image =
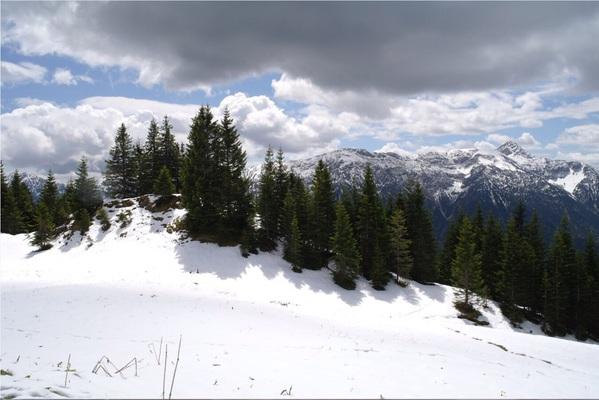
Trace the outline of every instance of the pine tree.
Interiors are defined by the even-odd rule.
[[[486,223],[482,247],[482,274],[485,285],[489,291],[490,298],[498,299],[498,287],[497,283],[502,265],[502,256],[504,253],[503,246],[504,240],[502,227],[494,216],[490,215]]]
[[[162,196],[166,196],[171,195],[175,191],[175,187],[172,180],[169,170],[166,166],[163,166],[154,185],[154,193]]]
[[[89,228],[91,224],[90,218],[87,209],[83,208],[82,208],[77,211],[76,220],[76,226],[79,231],[83,235],[89,231]]]
[[[158,125],[155,119],[153,117],[150,122],[143,149],[143,154],[142,163],[143,167],[141,171],[140,188],[140,194],[152,193],[156,179],[157,179],[162,166],[158,140],[160,134]]]
[[[14,233],[30,232],[36,229],[36,217],[31,193],[24,182],[22,180],[21,176],[18,171],[15,171],[10,182],[10,190],[14,199],[18,211],[17,215],[20,215],[21,224],[19,231]]]
[[[375,244],[372,259],[371,286],[376,290],[384,290],[386,285],[389,280],[389,274],[388,270],[385,266],[385,261],[379,243]]]
[[[99,208],[96,215],[99,220],[101,224],[101,227],[103,231],[107,231],[111,226],[111,224],[110,219],[106,210],[104,207],[100,207],[102,208]]]
[[[274,195],[275,203],[275,208],[276,218],[278,222],[277,225],[277,237],[282,237],[281,229],[280,212],[282,209],[284,200],[288,190],[288,172],[285,163],[283,150],[279,147],[275,161],[275,177],[274,175],[275,187]]]
[[[93,214],[98,207],[102,205],[102,196],[97,182],[95,178],[89,176],[86,158],[84,156],[81,160],[76,173],[76,179],[73,184],[73,190],[72,197],[73,205],[72,210],[76,211],[80,209],[85,209],[87,212],[87,217],[89,221],[89,214]]]
[[[456,218],[452,219],[449,225],[445,236],[445,240],[441,251],[439,263],[439,282],[447,285],[451,284],[451,267],[455,254],[455,250],[457,246],[459,238],[459,230],[465,216],[461,211]]]
[[[355,280],[358,275],[360,267],[360,255],[353,232],[349,217],[343,203],[338,203],[336,210],[335,232],[331,240],[331,247],[333,255],[334,267],[333,277],[336,284],[346,289],[350,290],[355,289]]]
[[[48,208],[42,200],[37,207],[37,228],[32,239],[31,244],[38,247],[40,251],[42,250],[46,250],[52,247],[51,242],[51,237],[52,237],[54,228]]]
[[[144,191],[144,181],[146,173],[145,168],[146,163],[145,159],[146,157],[143,148],[141,144],[138,140],[134,146],[133,151],[133,166],[134,171],[133,173],[135,185],[135,196],[139,196],[143,194],[150,193]]]
[[[371,167],[367,165],[364,175],[364,179],[358,209],[358,234],[361,253],[362,267],[362,274],[366,279],[371,279],[375,260],[375,249],[379,244],[380,231],[383,223],[380,219],[381,215],[380,211],[381,207],[380,200],[377,191]]]
[[[125,198],[137,196],[137,189],[136,172],[134,148],[130,137],[123,123],[117,130],[114,146],[110,150],[110,159],[106,161],[105,184],[107,191],[110,196],[118,198]]]
[[[167,167],[172,178],[176,191],[180,192],[180,169],[181,165],[179,145],[176,143],[174,135],[172,133],[172,126],[167,116],[164,116],[163,122],[161,126],[157,140],[158,151],[160,163],[159,170],[165,165]],[[210,115],[210,119],[213,117],[208,107],[206,112]],[[211,134],[213,134],[216,128],[212,126]]]
[[[182,193],[183,201],[188,211],[186,224],[189,231],[196,234],[208,231],[216,225],[218,218],[213,195],[215,189],[213,183],[213,175],[215,168],[211,145],[211,140],[217,127],[209,107],[202,106],[197,115],[193,118],[191,127],[188,137],[188,143],[183,162],[182,175]]]
[[[424,194],[421,185],[416,182],[410,182],[408,185],[406,200],[406,219],[409,236],[412,241],[412,250],[413,266],[411,275],[414,280],[421,282],[435,282],[438,278],[437,266],[435,262],[436,256],[436,247],[435,238],[433,233],[432,220],[429,212],[426,208],[424,202]]]
[[[276,207],[277,200],[276,181],[276,172],[272,148],[269,146],[266,152],[264,163],[262,165],[258,191],[258,212],[260,216],[260,247],[264,250],[268,251],[274,249],[276,245],[279,217]]]
[[[40,202],[44,203],[50,216],[52,223],[56,225],[58,221],[57,220],[56,215],[58,204],[59,197],[57,184],[53,174],[52,170],[49,170],[45,183],[40,194]],[[39,218],[39,211],[38,213],[38,220]]]
[[[403,276],[405,280],[409,277],[412,266],[411,245],[411,241],[408,236],[405,218],[403,210],[399,207],[395,209],[392,215],[390,229],[393,265],[396,272],[396,283],[402,286],[407,286],[407,281],[399,279]]]
[[[482,268],[481,255],[476,248],[476,235],[475,228],[468,217],[464,217],[459,232],[459,237],[458,244],[456,248],[455,255],[452,265],[452,280],[454,285],[460,288],[459,293],[463,298],[463,302],[467,305],[472,305],[471,301],[471,297],[473,293],[484,295],[485,291],[481,270]]]
[[[323,161],[319,160],[316,167],[313,179],[313,203],[314,207],[313,224],[311,234],[313,241],[316,254],[316,266],[319,268],[325,267],[328,263],[328,259],[330,255],[330,238],[333,233],[335,214],[335,197],[332,185],[331,177],[328,169]]]
[[[219,128],[222,146],[222,153],[219,170],[223,171],[219,173],[220,181],[221,201],[223,209],[223,224],[224,230],[223,234],[237,238],[239,238],[244,229],[247,222],[248,216],[251,212],[251,197],[249,191],[249,181],[244,176],[244,172],[246,165],[246,154],[242,147],[237,130],[230,115],[228,109],[225,109],[224,115]]]
[[[544,309],[545,322],[543,328],[546,333],[550,334],[561,335],[565,334],[567,330],[570,293],[570,286],[567,277],[570,271],[574,270],[576,262],[575,253],[570,236],[568,219],[565,214],[556,232],[549,255],[548,266],[544,279],[544,290],[545,296],[544,300],[545,310]]]
[[[532,251],[532,257],[530,265],[527,271],[527,295],[526,304],[535,312],[543,312],[542,295],[543,291],[542,287],[543,273],[546,268],[546,254],[543,236],[537,212],[534,209],[530,222],[525,226],[526,239]]]
[[[20,233],[24,231],[24,227],[21,213],[18,207],[11,189],[8,185],[4,174],[3,165],[0,169],[1,181],[1,199],[0,197],[1,205],[1,232],[12,234]]]
[[[581,313],[582,319],[587,322],[589,333],[597,339],[599,336],[599,311],[599,258],[597,254],[595,238],[592,232],[589,232],[586,241],[581,262],[587,275],[587,279],[586,286],[588,291],[584,299],[583,309]]]
[[[301,237],[301,233],[299,227],[297,218],[294,216],[292,220],[289,238],[286,242],[284,251],[285,255],[285,259],[290,262],[292,266],[292,270],[295,272],[302,272],[302,266]]]

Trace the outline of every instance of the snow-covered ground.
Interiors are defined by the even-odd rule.
[[[346,291],[334,285],[327,271],[306,271],[297,275],[278,254],[259,254],[243,259],[236,248],[221,248],[215,245],[181,241],[177,233],[169,233],[166,226],[184,213],[180,210],[154,214],[136,206],[130,208],[134,222],[122,229],[117,226],[115,215],[128,208],[111,211],[113,225],[107,233],[101,231],[97,220],[86,237],[75,235],[68,241],[61,239],[50,251],[34,252],[25,235],[1,235],[0,247],[1,331],[1,369],[12,375],[1,375],[1,397],[162,397],[166,343],[168,351],[165,385],[168,398],[180,336],[181,352],[171,397],[319,397],[510,397],[599,398],[599,345],[545,336],[532,324],[525,325],[526,332],[513,330],[494,304],[482,312],[490,327],[475,326],[456,317],[451,287],[412,285],[403,289],[391,283],[383,293],[372,290],[365,281],[359,281],[356,291]],[[137,377],[134,362],[120,374],[114,372],[136,357]],[[69,354],[71,365],[65,388],[65,369]],[[95,366],[104,355],[109,358],[101,363],[104,369]],[[158,364],[161,337],[164,342]]]

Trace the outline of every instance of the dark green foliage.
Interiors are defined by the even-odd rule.
[[[330,173],[327,167],[322,160],[319,160],[314,173],[312,190],[313,192],[313,212],[312,221],[313,223],[311,233],[316,259],[316,267],[321,268],[327,265],[330,254],[330,238],[333,233],[335,214],[335,197],[332,185]]]
[[[88,212],[86,208],[82,208],[77,211],[76,216],[74,230],[79,230],[82,235],[88,232],[91,224],[90,217]]]
[[[589,232],[582,256],[581,264],[586,276],[586,289],[581,312],[582,321],[586,321],[589,333],[597,339],[599,338],[599,259],[596,247],[595,236]]]
[[[95,178],[89,176],[86,159],[82,158],[76,173],[76,179],[73,184],[73,193],[65,193],[65,195],[72,196],[72,210],[86,209],[89,221],[89,215],[94,213],[97,208],[102,205],[102,196],[96,180]]]
[[[540,224],[536,210],[534,210],[530,221],[525,228],[525,237],[532,251],[531,255],[530,266],[526,269],[527,273],[527,286],[526,291],[527,293],[525,305],[535,312],[543,312],[543,306],[542,298],[543,292],[542,288],[543,284],[543,273],[546,268],[546,251]]]
[[[244,176],[244,172],[246,165],[246,154],[242,147],[237,130],[230,115],[228,110],[226,109],[218,130],[220,139],[219,141],[221,152],[217,169],[218,184],[220,189],[220,204],[222,219],[221,223],[223,234],[239,238],[244,230],[252,208],[251,199],[249,192],[249,180]]]
[[[497,282],[502,265],[503,245],[504,242],[503,233],[501,226],[495,217],[492,215],[488,217],[484,233],[482,248],[482,276],[488,290],[491,298],[498,298],[498,286]]]
[[[358,276],[360,265],[360,255],[347,211],[342,203],[338,203],[336,209],[336,213],[335,232],[331,240],[331,247],[333,255],[334,267],[333,278],[336,284],[346,289],[351,290],[355,288],[355,280]]]
[[[260,230],[259,234],[260,240],[260,248],[267,251],[275,248],[277,238],[279,218],[279,213],[276,207],[279,195],[277,191],[276,171],[273,152],[270,145],[266,152],[264,163],[263,163],[259,182],[258,193],[258,211],[260,218]]]
[[[396,283],[403,286],[407,285],[406,281],[401,280],[401,276],[405,279],[410,276],[413,261],[411,254],[411,241],[408,236],[405,218],[403,210],[397,206],[391,217],[390,230],[390,237],[392,253],[392,268],[396,273]]]
[[[11,189],[8,185],[4,173],[3,167],[0,163],[1,189],[1,195],[0,199],[1,205],[1,232],[12,234],[20,233],[24,231],[24,226],[21,213],[18,207]]]
[[[100,222],[102,230],[106,231],[111,227],[111,223],[107,212],[105,208],[101,207],[102,208],[99,208],[96,214],[96,215]]]
[[[412,241],[412,256],[413,260],[412,277],[415,280],[421,282],[435,282],[438,278],[437,266],[435,262],[436,254],[436,246],[430,213],[426,208],[424,202],[424,194],[421,185],[416,182],[411,182],[408,186],[407,194],[405,199],[406,207],[406,219],[409,236]]]
[[[154,184],[154,193],[162,196],[166,196],[170,195],[174,193],[175,189],[169,170],[166,166],[163,166]]]
[[[214,174],[215,170],[213,149],[211,145],[213,139],[216,134],[217,126],[209,107],[202,106],[197,115],[193,118],[188,140],[187,150],[183,161],[182,176],[182,193],[185,206],[188,210],[186,225],[190,233],[204,233],[216,226],[218,218],[216,206]]]
[[[210,237],[219,242],[240,243],[250,217],[253,213],[252,201],[249,191],[249,180],[244,174],[246,163],[246,155],[241,146],[239,136],[227,109],[220,124],[214,121],[210,108],[202,106],[193,120],[183,161],[182,176],[182,189],[183,199],[188,212],[186,224],[189,231],[196,236]]]
[[[384,290],[386,285],[389,280],[389,272],[385,265],[385,260],[382,253],[379,245],[377,244],[374,248],[372,260],[371,285],[376,290]]]
[[[155,181],[159,174],[162,166],[158,142],[159,134],[159,128],[156,120],[152,117],[148,130],[143,148],[143,153],[140,160],[142,165],[141,170],[139,186],[140,193],[143,194],[152,193]]]
[[[361,265],[362,274],[366,279],[371,279],[375,260],[375,249],[380,246],[379,242],[383,223],[382,214],[382,208],[370,165],[368,165],[365,170],[363,183],[358,208],[358,215],[357,228],[361,253],[362,264]]]
[[[38,246],[39,250],[46,250],[52,247],[51,243],[51,239],[54,231],[54,227],[48,208],[43,201],[38,204],[37,210],[37,228],[32,239],[31,244],[35,246]]]
[[[439,261],[439,281],[444,284],[451,284],[451,267],[455,254],[455,250],[457,246],[459,238],[459,230],[465,216],[463,213],[459,213],[457,217],[450,222],[445,238],[445,241],[442,248]]]
[[[544,329],[548,334],[562,335],[566,333],[568,324],[570,317],[567,313],[570,309],[571,288],[569,276],[576,267],[576,259],[571,237],[569,230],[569,222],[567,216],[564,216],[560,225],[554,237],[554,240],[549,254],[548,267],[544,275],[544,314],[545,318]]]
[[[481,254],[477,250],[476,239],[476,228],[473,226],[468,217],[464,217],[461,224],[459,231],[458,243],[455,251],[455,255],[452,264],[452,283],[459,288],[459,293],[462,299],[465,304],[472,304],[471,297],[473,293],[485,296],[485,289],[481,271]]]
[[[54,225],[58,225],[61,223],[60,216],[57,216],[58,207],[59,199],[58,188],[52,170],[49,170],[44,186],[40,194],[40,203],[44,203],[50,216],[50,219]],[[39,218],[39,212],[38,215]]]
[[[160,128],[156,143],[157,147],[160,169],[164,166],[168,169],[173,181],[177,193],[180,189],[180,170],[181,166],[180,151],[179,145],[176,143],[174,135],[172,133],[172,126],[167,116],[164,116],[163,122]]]
[[[21,178],[21,176],[18,171],[15,171],[12,177],[10,184],[9,189],[14,199],[14,203],[17,210],[16,215],[18,220],[16,226],[18,230],[13,233],[17,233],[30,232],[36,229],[36,217],[31,193]]]
[[[125,198],[137,196],[137,182],[134,147],[124,124],[121,124],[117,131],[114,145],[110,150],[110,159],[106,161],[105,186],[110,196],[117,198]]]
[[[292,266],[292,270],[295,272],[302,272],[302,261],[301,242],[302,240],[297,218],[294,216],[292,220],[289,236],[285,243],[284,253],[285,255],[285,259],[290,262]]]

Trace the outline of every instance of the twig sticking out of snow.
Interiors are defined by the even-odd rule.
[[[292,384],[289,389],[285,389],[279,394],[282,395],[291,396],[292,388]]]
[[[176,374],[179,360],[181,345],[182,335],[180,335],[180,338],[178,348],[177,357],[173,374],[170,388],[169,395],[168,399],[171,400],[172,392],[173,387]]]
[[[70,362],[71,354],[69,354],[67,363],[65,371],[65,378],[64,387],[67,388],[67,383],[68,373],[70,370]]]
[[[166,370],[167,365],[168,349],[168,344],[166,344],[165,347],[165,351],[164,370],[163,376],[162,395],[162,399],[164,400],[165,398],[165,388]]]

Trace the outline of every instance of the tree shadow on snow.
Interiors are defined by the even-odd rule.
[[[418,305],[424,296],[436,301],[444,302],[448,287],[437,285],[422,285],[412,281],[407,287],[401,287],[393,281],[389,282],[385,291],[378,291],[372,288],[369,282],[362,278],[357,279],[355,290],[347,290],[342,288],[334,283],[329,270],[310,270],[304,269],[302,273],[293,272],[289,263],[282,259],[280,252],[262,253],[245,258],[241,257],[239,247],[220,247],[214,244],[194,241],[187,241],[176,246],[175,250],[178,262],[186,273],[205,273],[212,274],[223,280],[240,278],[251,269],[258,268],[265,278],[270,280],[281,277],[299,289],[307,288],[313,292],[336,296],[348,305],[353,306],[359,305],[367,296],[380,301],[392,303],[400,299],[414,305]]]

